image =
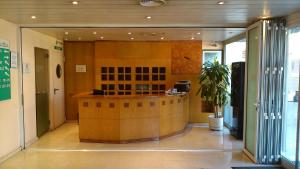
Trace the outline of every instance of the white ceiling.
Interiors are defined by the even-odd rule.
[[[288,15],[300,9],[300,0],[224,0],[226,5],[217,5],[218,0],[167,0],[166,6],[146,8],[139,5],[139,0],[79,0],[79,5],[72,5],[70,0],[0,0],[0,18],[26,26],[91,26],[128,27],[244,27],[255,20],[259,17],[264,16],[276,17]],[[149,20],[144,17],[151,15],[152,19]],[[36,16],[36,19],[31,19],[32,14]]]
[[[243,28],[31,28],[37,31],[57,38],[62,40],[73,41],[84,41],[107,40],[130,41],[157,41],[180,40],[191,40],[192,36],[194,40],[213,41],[223,41],[241,33],[246,29]],[[68,32],[67,36],[65,32]],[[132,34],[127,34],[130,32]],[[100,38],[103,37],[103,39]]]

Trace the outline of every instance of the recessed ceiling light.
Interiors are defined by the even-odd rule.
[[[98,34],[96,33],[98,32],[93,32],[94,35]]]
[[[149,16],[146,16],[146,19],[151,19],[153,17]]]
[[[220,1],[216,4],[220,5],[224,5],[226,3],[224,1]]]
[[[198,35],[202,34],[200,33],[202,32],[197,32]]]
[[[72,1],[73,6],[74,5],[78,5],[79,4],[78,1]]]
[[[70,33],[66,32],[65,31],[65,35],[68,35]]]
[[[262,16],[260,18],[262,19],[266,19],[270,17],[268,16]]]
[[[192,37],[191,36],[191,40],[194,40],[196,38]]]
[[[103,35],[102,37],[101,35],[100,39],[104,39]]]
[[[162,37],[159,39],[163,40],[166,38]]]
[[[132,37],[129,39],[134,40],[134,38]]]
[[[165,0],[140,0],[140,5],[146,7],[154,7],[161,6],[167,3],[166,2]]]
[[[128,35],[131,35],[133,33],[129,32],[128,31]]]
[[[33,15],[32,17],[31,15],[31,19],[36,19],[37,17]]]

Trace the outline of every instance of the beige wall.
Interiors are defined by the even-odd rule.
[[[18,69],[14,68],[11,71],[11,89],[12,89],[11,93],[12,99],[5,101],[0,101],[0,162],[9,154],[13,152],[18,150],[20,146],[20,118],[19,107],[20,105],[19,100]],[[17,52],[17,25],[13,24],[0,19],[0,39],[8,40],[10,44],[10,50]]]
[[[50,124],[50,128],[53,128],[54,115],[53,110],[53,83],[53,79],[55,75],[55,70],[56,66],[54,63],[54,59],[58,57],[63,57],[63,52],[55,50],[54,47],[56,42],[55,38],[48,36],[30,29],[22,29],[22,43],[23,63],[29,64],[30,68],[30,73],[24,73],[23,77],[24,99],[25,128],[25,138],[27,145],[35,141],[37,133],[36,132],[36,114],[35,91],[35,62],[34,47],[37,47],[49,50],[49,63],[50,81],[49,110],[50,108],[49,114],[51,123]]]

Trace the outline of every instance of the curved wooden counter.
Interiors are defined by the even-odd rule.
[[[134,141],[155,140],[178,133],[184,130],[188,122],[189,116],[188,104],[189,102],[187,94],[174,96],[165,95],[155,96],[96,96],[86,94],[78,96],[79,106],[79,136],[81,141],[86,142],[103,142],[124,143]]]

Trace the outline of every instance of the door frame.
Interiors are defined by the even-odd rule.
[[[19,94],[19,114],[20,116],[19,121],[20,127],[19,125],[20,137],[20,146],[21,150],[24,150],[26,148],[25,133],[25,123],[24,104],[24,98],[23,73],[23,56],[22,35],[22,29],[19,25],[17,28],[17,37],[18,41],[17,46],[17,50],[18,68],[18,80],[19,90],[18,88]]]

